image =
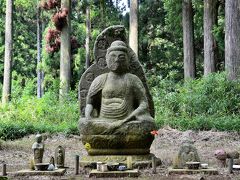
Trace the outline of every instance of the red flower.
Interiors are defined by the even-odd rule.
[[[41,3],[41,7],[46,10],[55,9],[53,8],[59,7],[60,9],[60,2],[61,4],[60,0],[42,0]]]
[[[61,31],[63,27],[67,24],[67,20],[68,10],[67,8],[62,8],[64,9],[61,9],[52,16],[52,21],[53,21],[55,26],[57,30]]]
[[[154,130],[150,132],[152,133],[150,134],[154,135],[158,135],[158,131],[156,130]]]
[[[60,17],[62,18],[66,18],[68,14],[68,9],[66,8],[64,8],[60,10]]]

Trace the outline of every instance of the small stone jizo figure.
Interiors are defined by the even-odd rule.
[[[55,151],[55,166],[59,168],[63,168],[64,167],[65,155],[65,151],[63,147],[62,146],[58,146]]]
[[[32,146],[33,151],[34,155],[34,162],[35,164],[40,163],[42,163],[44,150],[44,145],[42,141],[42,136],[41,134],[37,134],[36,137],[36,141]]]
[[[186,162],[200,162],[200,159],[198,155],[197,150],[193,145],[193,142],[188,140],[187,140],[183,142],[177,155],[174,160],[173,164],[173,168],[178,169],[176,168],[181,169],[186,167]]]

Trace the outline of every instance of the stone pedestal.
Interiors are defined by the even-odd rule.
[[[80,161],[80,166],[83,167],[87,167],[96,168],[96,162],[100,162],[104,163],[113,162],[125,164],[127,165],[127,157],[130,157],[127,155],[108,155],[110,156],[104,155],[98,156],[83,156]],[[132,164],[133,168],[138,168],[151,167],[152,161],[152,157],[156,155],[150,154],[146,155],[131,155],[132,159]],[[156,164],[159,165],[161,164],[161,160],[157,158],[156,160]]]

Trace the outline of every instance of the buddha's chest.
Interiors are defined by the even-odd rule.
[[[102,91],[102,94],[103,98],[108,98],[106,99],[113,98],[124,98],[126,95],[128,86],[126,82],[124,81],[120,81],[116,80],[114,81],[106,81],[105,85]]]

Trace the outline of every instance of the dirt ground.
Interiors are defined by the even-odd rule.
[[[142,179],[161,179],[159,180],[167,179],[171,180],[186,179],[188,180],[197,179],[201,180],[206,179],[217,180],[240,179],[240,172],[236,171],[232,174],[228,174],[227,168],[220,168],[218,163],[214,156],[214,151],[221,148],[225,149],[227,151],[240,150],[240,133],[219,132],[209,131],[201,131],[197,132],[193,131],[184,131],[184,132],[166,127],[158,130],[159,134],[155,139],[151,147],[151,152],[161,159],[163,165],[157,168],[157,174],[152,174],[151,169],[140,169],[141,174],[139,178]],[[202,174],[194,175],[175,175],[167,176],[167,168],[171,166],[173,157],[177,152],[182,141],[187,138],[189,138],[195,142],[195,146],[198,150],[201,162],[208,163],[210,167],[218,168],[219,172],[219,175],[211,176]],[[31,176],[32,177],[12,177],[12,179],[67,179],[74,176],[74,163],[75,155],[79,155],[80,157],[87,154],[81,142],[80,136],[71,136],[67,137],[61,134],[54,135],[44,134],[45,139],[44,144],[45,142],[44,162],[49,162],[51,156],[54,156],[54,150],[58,145],[62,145],[66,151],[66,156],[65,163],[68,168],[65,176],[61,177]],[[28,169],[29,160],[32,156],[32,151],[31,147],[34,141],[35,135],[31,135],[18,140],[4,142],[1,150],[0,151],[0,170],[2,167],[1,163],[5,162],[7,165],[7,172],[13,172],[24,169]],[[81,169],[80,171],[81,175],[81,179],[88,179],[88,174],[87,170]]]

